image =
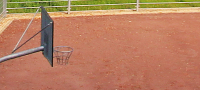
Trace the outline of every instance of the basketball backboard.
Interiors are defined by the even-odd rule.
[[[41,6],[41,31],[42,29],[41,36],[41,46],[44,46],[43,54],[49,62],[52,67],[53,67],[53,37],[54,23],[52,19],[47,12],[44,7]]]

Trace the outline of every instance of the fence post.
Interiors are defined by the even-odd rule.
[[[5,7],[4,11],[5,9],[5,16],[6,18],[7,11],[6,7],[7,9],[7,0],[5,0],[5,4],[4,9]]]
[[[70,11],[71,7],[70,9],[71,4],[71,0],[68,0],[68,14],[70,14]]]
[[[141,1],[137,0],[136,11],[139,11],[139,2]]]

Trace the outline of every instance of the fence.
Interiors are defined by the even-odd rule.
[[[9,4],[19,4],[23,6],[15,7],[8,7],[7,10],[11,13],[29,12],[31,11],[22,11],[24,10],[37,9],[42,3],[46,3],[43,6],[46,8],[52,8],[46,10],[51,12],[61,11],[65,11],[67,10],[69,14],[71,10],[72,11],[90,10],[97,10],[114,9],[135,9],[138,11],[140,5],[140,8],[155,8],[160,7],[158,8],[162,8],[164,7],[158,5],[165,5],[165,7],[170,7],[171,4],[181,4],[180,6],[178,5],[176,6],[179,7],[200,7],[200,1],[184,2],[146,2],[143,0],[134,0],[130,1],[126,0],[117,0],[115,1],[111,0],[111,1],[107,3],[103,2],[100,2],[100,0],[84,0],[85,1],[79,0],[58,0],[54,1],[51,0],[47,1],[35,1],[17,2],[6,2]],[[37,10],[33,10],[33,12],[35,11]],[[30,5],[31,3],[32,5],[32,6]],[[83,3],[78,3],[81,2]],[[13,5],[16,6],[18,5]],[[104,0],[101,0],[102,1]],[[118,3],[115,3],[116,2]],[[62,3],[64,4],[61,4]],[[145,5],[147,6],[144,6]],[[150,6],[151,5],[153,6]],[[166,6],[167,5],[169,6]],[[16,10],[18,11],[15,11]]]
[[[6,5],[7,0],[0,0],[0,21],[3,17],[7,16],[6,15],[7,10],[6,12],[7,3]]]

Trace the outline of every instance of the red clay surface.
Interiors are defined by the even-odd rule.
[[[42,90],[200,90],[200,21],[200,13],[192,13],[184,14],[178,13],[180,14],[159,14],[125,15],[103,16],[71,17],[53,18],[55,22],[55,32],[54,34],[55,38],[54,45],[57,46],[61,45],[70,46],[75,49],[67,66],[62,66],[58,65],[54,61],[54,67],[51,67],[47,61],[43,56],[41,52],[36,53],[0,63],[0,90],[29,90],[27,89]],[[0,36],[0,57],[10,54],[30,20],[15,20]],[[35,33],[40,30],[40,20],[36,19],[32,24],[25,37],[23,38],[23,42]],[[40,45],[40,35],[39,35],[26,44],[20,51],[41,46]]]

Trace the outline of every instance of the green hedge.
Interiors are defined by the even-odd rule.
[[[58,2],[45,2],[41,3],[37,2],[31,3],[8,3],[7,6],[9,8],[28,7],[33,7],[46,6],[67,6],[67,2],[65,1],[62,1]],[[103,4],[111,4],[128,3],[136,3],[136,0],[86,0],[82,1],[73,1],[72,0],[71,5],[86,5]],[[118,6],[112,5],[114,6],[94,6],[76,7],[71,7],[72,12],[73,11],[90,10],[100,10],[117,9],[131,9],[135,8],[135,5],[116,5]],[[200,7],[200,3],[196,3],[192,4],[156,4],[140,5],[140,8],[164,8],[181,7]],[[198,0],[140,0],[140,3],[144,3],[159,2],[193,2]],[[11,13],[27,13],[31,12],[31,13],[36,11],[36,9],[18,9],[16,10],[8,10],[10,14]],[[58,8],[46,8],[48,12],[65,11],[68,9],[66,7],[64,8],[60,7]],[[6,0],[9,2],[20,2],[37,1],[56,1],[54,0]]]

